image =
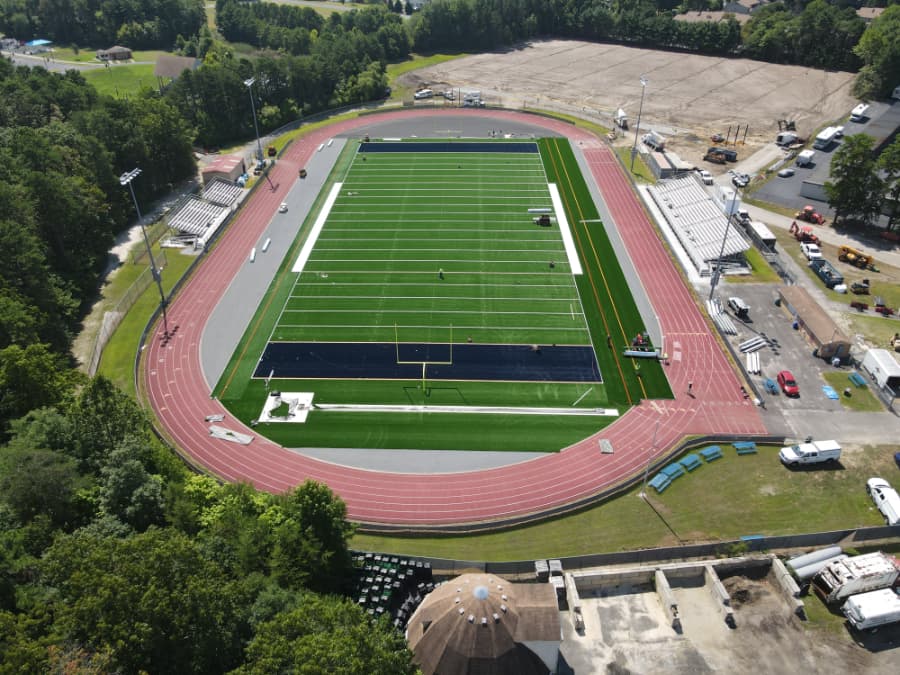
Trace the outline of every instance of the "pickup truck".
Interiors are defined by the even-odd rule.
[[[810,261],[823,258],[820,248],[815,243],[801,243],[800,246],[802,252],[806,258]]]

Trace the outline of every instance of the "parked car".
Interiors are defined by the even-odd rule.
[[[881,513],[888,525],[895,525],[900,523],[900,496],[894,488],[885,480],[879,477],[873,477],[868,480],[866,486],[866,490]]]
[[[750,176],[745,173],[741,173],[735,172],[732,178],[732,182],[735,187],[742,188],[746,187],[750,181]]]
[[[799,387],[791,371],[787,370],[782,370],[777,374],[776,379],[779,386],[785,395],[795,397],[799,396]]]
[[[419,100],[429,98],[433,98],[434,94],[433,90],[429,89],[422,89],[414,93],[414,99]]]
[[[796,171],[792,168],[784,168],[777,172],[778,177],[786,178],[794,175]]]
[[[818,245],[813,243],[801,243],[800,246],[802,252],[809,261],[820,259],[823,257],[820,249]]]
[[[712,185],[714,181],[712,175],[709,171],[705,170],[699,170],[699,174],[702,181],[705,185]]]
[[[288,210],[288,206],[286,202],[282,202],[279,207],[278,209],[279,213],[286,213]]]

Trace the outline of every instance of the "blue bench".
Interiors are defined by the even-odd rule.
[[[735,448],[738,455],[742,455],[753,454],[757,453],[757,448],[755,442],[736,442],[732,444]]]
[[[661,473],[665,474],[671,480],[684,475],[685,471],[679,463],[675,462],[661,469]]]
[[[854,371],[848,375],[849,380],[858,388],[867,386],[865,379],[859,373]]]
[[[717,445],[713,445],[699,451],[699,454],[703,457],[706,462],[710,462],[723,457],[722,449]]]
[[[703,465],[699,457],[695,454],[688,454],[678,462],[683,467],[689,472]]]
[[[662,473],[658,473],[650,482],[649,480],[649,485],[655,489],[658,494],[663,492],[671,483],[671,479],[666,475]]]

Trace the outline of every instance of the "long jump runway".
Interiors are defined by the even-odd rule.
[[[362,524],[407,526],[421,528],[525,518],[597,495],[641,472],[652,457],[664,454],[685,435],[712,433],[762,435],[766,431],[757,409],[741,395],[739,380],[708,327],[611,151],[598,139],[572,125],[534,115],[509,111],[393,111],[342,122],[312,132],[292,144],[270,175],[278,190],[257,189],[210,254],[168,307],[169,325],[178,327],[174,336],[165,341],[160,324],[155,325],[144,350],[140,381],[157,416],[160,431],[196,464],[229,481],[248,481],[260,489],[276,492],[286,491],[308,478],[324,482],[347,503],[349,518]],[[480,117],[488,128],[519,123],[542,126],[552,133],[567,136],[582,152],[658,316],[670,358],[667,372],[676,400],[641,402],[599,433],[556,453],[518,464],[488,470],[435,475],[387,473],[340,466],[291,452],[260,436],[245,446],[211,437],[204,416],[223,414],[221,425],[240,433],[256,435],[211,398],[200,361],[201,335],[208,318],[260,236],[301,167],[307,164],[319,145],[340,134],[365,134],[382,123],[430,117],[438,124]],[[614,454],[600,454],[597,443],[601,437],[612,443]],[[693,383],[692,396],[686,394],[688,380]]]

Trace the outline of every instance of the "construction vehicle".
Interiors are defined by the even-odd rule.
[[[825,217],[820,214],[810,205],[806,205],[803,209],[795,214],[795,219],[815,224],[824,225],[826,221]]]
[[[703,157],[703,160],[713,163],[720,164],[725,164],[727,160],[725,154],[721,151],[712,147]]]
[[[868,269],[873,263],[875,259],[871,256],[863,253],[855,248],[846,245],[842,245],[838,251],[838,260],[854,265],[863,269]]]
[[[870,286],[869,279],[864,279],[860,282],[854,282],[850,284],[850,289],[853,294],[866,294],[866,295],[870,293]]]
[[[813,232],[811,226],[801,226],[794,220],[790,226],[789,231],[799,242],[804,243],[820,244],[820,240]]]

